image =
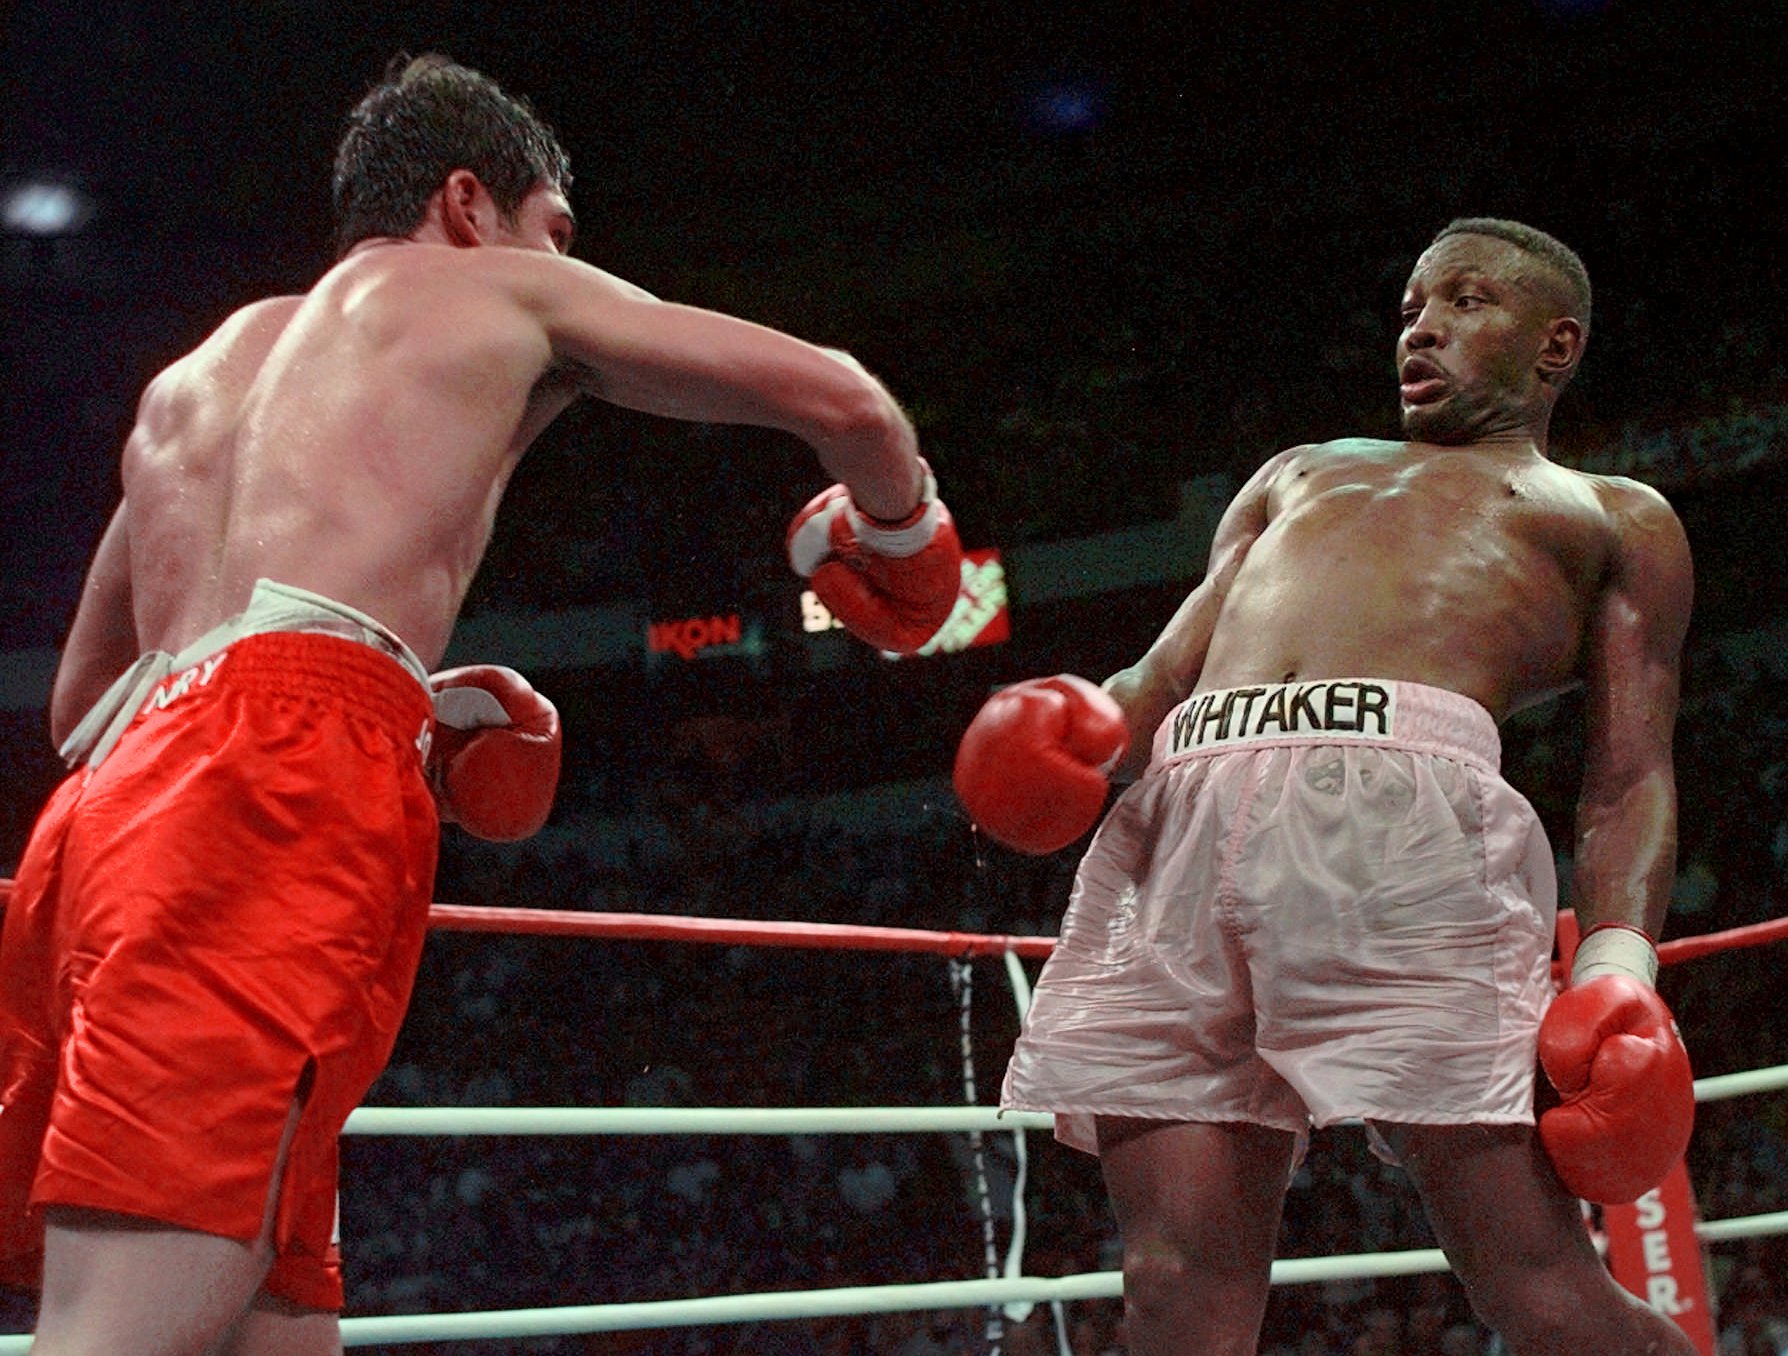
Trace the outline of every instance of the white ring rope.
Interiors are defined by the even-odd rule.
[[[368,1135],[606,1135],[793,1134],[1011,1131],[1054,1128],[1049,1113],[1001,1111],[991,1106],[942,1106],[936,1107],[784,1108],[718,1108],[442,1107],[432,1108],[360,1107],[347,1118],[346,1133]],[[1695,1082],[1696,1102],[1705,1103],[1788,1087],[1788,1065],[1701,1079]]]
[[[343,1320],[344,1345],[482,1337],[540,1336],[860,1314],[997,1306],[1015,1302],[1117,1298],[1122,1294],[1122,1272],[1109,1271],[1054,1278],[1004,1278],[711,1297],[702,1299],[463,1314]],[[1408,1275],[1448,1269],[1439,1249],[1351,1257],[1285,1260],[1273,1263],[1273,1282],[1285,1284],[1380,1275]],[[444,1322],[445,1326],[413,1331],[408,1325]]]
[[[1788,1088],[1788,1065],[1699,1079],[1694,1084],[1696,1102],[1711,1102],[1744,1095]]]
[[[756,1108],[580,1107],[361,1107],[349,1115],[344,1132],[365,1135],[677,1135],[732,1134],[761,1135],[1000,1131],[1054,1128],[1050,1113],[1005,1112],[991,1106]]]
[[[1747,1238],[1788,1234],[1788,1211],[1699,1222],[1695,1226],[1696,1235],[1702,1242],[1721,1242]]]
[[[416,1342],[571,1335],[597,1332],[827,1317],[844,1315],[1113,1298],[1122,1294],[1122,1272],[1108,1271],[1053,1278],[1010,1278],[711,1297],[683,1300],[457,1313],[345,1318],[341,1324],[345,1347]],[[1422,1249],[1397,1252],[1279,1260],[1272,1265],[1272,1283],[1279,1285],[1448,1271],[1440,1249]],[[1708,1242],[1788,1232],[1788,1212],[1696,1224],[1697,1236]],[[0,1356],[21,1356],[29,1350],[30,1336],[0,1336]]]

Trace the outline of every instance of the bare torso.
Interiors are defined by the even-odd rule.
[[[895,519],[913,511],[925,476],[911,423],[887,389],[850,356],[724,313],[667,301],[565,254],[570,211],[557,187],[539,184],[506,219],[469,172],[453,171],[463,197],[437,192],[418,231],[403,240],[364,240],[302,297],[278,297],[246,307],[149,384],[123,455],[124,500],[100,541],[58,667],[51,700],[51,733],[58,743],[142,651],[176,652],[245,608],[260,577],[324,595],[369,615],[399,635],[429,669],[439,665],[516,463],[542,429],[579,395],[663,418],[776,429],[802,440],[866,513]]]
[[[1499,719],[1574,682],[1587,623],[1618,544],[1620,501],[1627,483],[1588,476],[1551,463],[1529,447],[1503,449],[1348,439],[1296,449],[1285,455],[1265,494],[1265,527],[1253,541],[1228,588],[1197,681],[1198,690],[1327,677],[1373,676],[1426,683],[1469,695]]]
[[[485,545],[503,489],[526,446],[576,395],[570,382],[556,380],[549,337],[494,279],[514,252],[407,243],[366,249],[343,260],[305,296],[274,298],[240,310],[194,351],[163,372],[146,391],[123,459],[133,608],[139,648],[176,651],[245,606],[255,579],[265,577],[321,593],[369,614],[391,628],[432,668],[437,664]]]

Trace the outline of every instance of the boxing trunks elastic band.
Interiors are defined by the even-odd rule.
[[[154,701],[164,705],[193,684],[209,678],[205,662],[238,640],[251,635],[273,632],[336,635],[384,652],[407,668],[425,688],[429,675],[418,657],[395,633],[371,616],[320,594],[264,578],[256,581],[248,606],[241,613],[210,630],[176,655],[157,650],[146,652],[108,687],[62,744],[58,752],[68,766],[98,767],[136,717]],[[176,673],[180,675],[173,686],[158,693],[157,689]]]
[[[1201,757],[1247,747],[1347,744],[1398,748],[1463,761],[1495,774],[1499,769],[1500,740],[1494,718],[1476,702],[1450,691],[1410,683],[1361,678],[1338,678],[1295,683],[1222,689],[1196,693],[1171,710],[1157,728],[1152,749],[1151,770]]]

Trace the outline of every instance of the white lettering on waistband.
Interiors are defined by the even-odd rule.
[[[227,656],[227,650],[211,656],[171,677],[154,691],[145,708],[152,707],[161,711],[189,693],[195,686],[201,688],[207,686]]]
[[[1364,680],[1326,680],[1303,683],[1217,690],[1201,693],[1182,704],[1171,716],[1167,757],[1247,741],[1317,736],[1340,739],[1394,738],[1396,697],[1394,685]]]

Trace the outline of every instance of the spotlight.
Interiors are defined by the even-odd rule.
[[[91,214],[92,202],[79,190],[66,184],[40,180],[28,180],[8,187],[0,199],[0,221],[8,231],[18,234],[46,237],[70,234],[81,228]]]

